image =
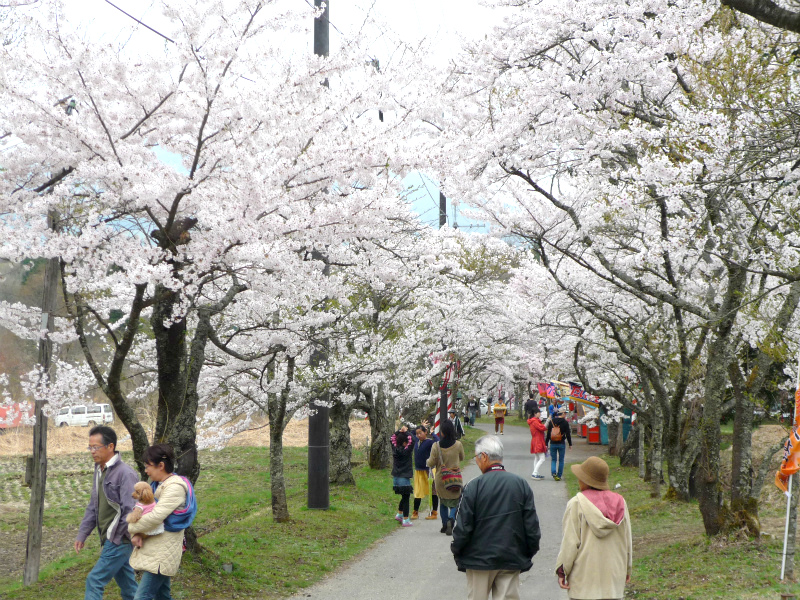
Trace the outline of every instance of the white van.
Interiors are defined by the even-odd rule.
[[[65,407],[60,410],[55,420],[56,425],[60,427],[65,426],[87,426],[92,427],[96,425],[113,423],[114,419],[113,413],[110,404],[96,404],[92,405],[81,405],[70,407]]]

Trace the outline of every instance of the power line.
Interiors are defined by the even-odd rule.
[[[154,29],[135,17],[125,11],[113,3],[109,0],[103,0],[107,3],[121,12],[141,25],[152,31],[170,42],[176,45],[176,42],[158,31]]]

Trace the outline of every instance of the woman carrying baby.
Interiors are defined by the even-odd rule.
[[[136,521],[128,524],[128,530],[133,536],[131,540],[134,547],[130,560],[131,566],[138,571],[142,571],[142,577],[134,600],[171,600],[171,577],[177,573],[182,556],[183,531],[171,532],[167,531],[151,536],[147,534],[163,524],[164,520],[175,510],[186,504],[188,489],[186,484],[182,478],[174,474],[175,454],[168,444],[156,444],[146,449],[142,457],[145,464],[145,472],[152,481],[157,484],[154,497],[157,502],[154,507]]]

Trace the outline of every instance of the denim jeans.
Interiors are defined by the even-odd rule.
[[[565,442],[558,443],[550,442],[551,462],[551,474],[554,476],[563,477],[564,461],[566,446]]]
[[[133,600],[137,590],[135,575],[129,561],[133,548],[130,543],[117,545],[107,540],[102,545],[100,557],[95,565],[88,575],[86,581],[85,596],[84,600],[102,600],[105,587],[113,577],[119,586],[123,600]]]
[[[439,512],[443,526],[446,526],[449,519],[454,519],[456,510],[455,508],[450,508],[440,503],[440,507]]]
[[[172,600],[171,593],[171,577],[159,574],[155,574],[145,571],[142,575],[136,595],[134,600]]]

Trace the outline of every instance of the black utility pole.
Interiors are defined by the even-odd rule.
[[[307,505],[309,509],[328,509],[330,504],[329,497],[329,456],[330,452],[329,411],[327,405],[323,406],[313,401],[310,406],[312,413],[309,417],[308,468],[308,494]],[[329,56],[329,0],[325,0],[323,13],[314,21],[314,53],[319,56]],[[312,358],[312,365],[318,366],[328,361],[328,342],[324,340],[320,349],[315,352]],[[315,8],[322,8],[323,0],[314,0]],[[322,255],[315,251],[314,259],[323,259]],[[326,263],[323,273],[328,276],[329,267]],[[326,79],[323,85],[329,85]],[[326,401],[326,397],[320,399]]]
[[[447,372],[449,365],[449,363],[442,376],[442,386],[440,390],[440,406],[439,410],[440,418],[440,427],[444,420],[448,418],[448,408],[447,403],[448,393],[447,389],[448,385],[444,380],[444,376]],[[441,230],[447,223],[446,204],[446,197],[440,190],[439,199],[439,224]]]

